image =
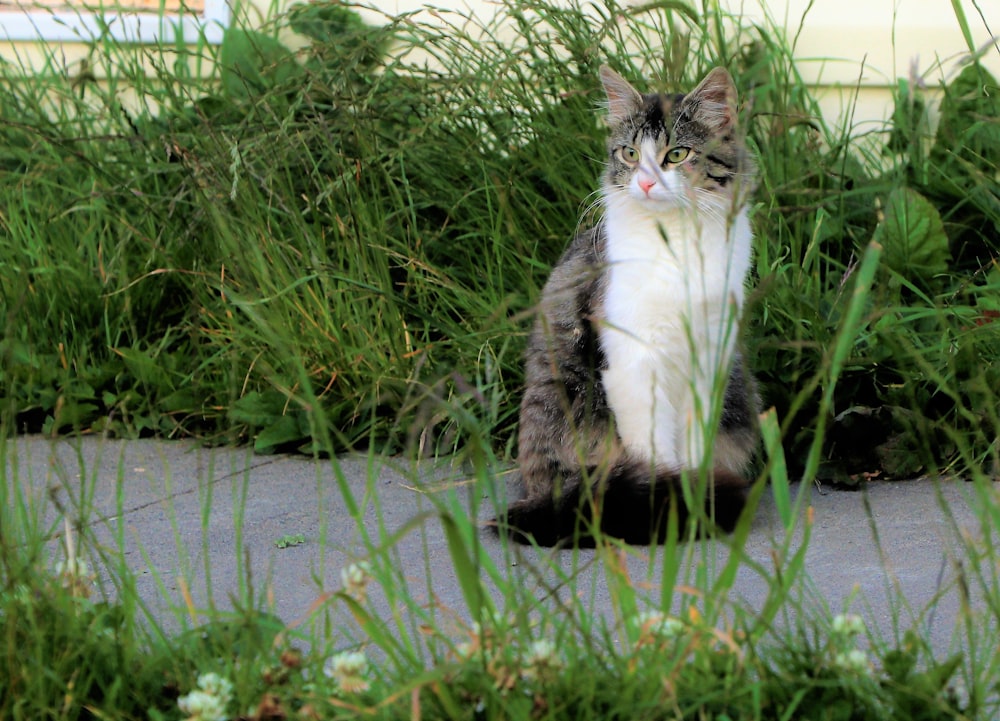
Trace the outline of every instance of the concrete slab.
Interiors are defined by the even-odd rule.
[[[442,510],[478,508],[482,518],[493,515],[490,483],[475,483],[467,470],[449,463],[412,464],[394,459],[351,457],[322,461],[283,456],[254,456],[248,449],[204,448],[192,442],[122,441],[88,438],[53,441],[22,436],[3,443],[8,490],[17,488],[51,541],[53,560],[62,558],[62,510],[83,533],[85,552],[100,570],[100,580],[111,591],[123,562],[156,621],[170,631],[200,619],[202,610],[244,603],[266,607],[307,634],[327,620],[353,627],[340,604],[329,604],[329,594],[341,588],[340,570],[351,561],[367,558],[391,568],[398,579],[395,590],[374,590],[373,603],[387,614],[399,605],[392,593],[404,593],[421,602],[430,618],[459,626],[468,616],[439,515]],[[789,556],[800,546],[806,514],[813,518],[803,577],[794,585],[794,598],[837,614],[849,606],[887,639],[899,638],[908,627],[919,626],[939,655],[962,643],[966,587],[976,615],[971,628],[995,634],[996,622],[980,599],[965,543],[981,548],[984,539],[997,540],[972,483],[920,481],[870,484],[863,493],[796,487],[808,495],[789,541],[770,490],[766,491],[753,523],[736,580],[725,602],[759,610],[765,604],[774,573],[786,573]],[[613,606],[606,582],[607,567],[594,551],[541,551],[510,546],[482,530],[469,542],[480,544],[483,575],[500,608],[529,607],[532,599],[573,597],[599,615],[611,617]],[[662,548],[634,548],[624,555],[624,570],[653,607],[668,599],[676,607],[687,591],[717,577],[733,552],[727,543],[712,540],[683,544],[679,588],[661,592]],[[517,597],[504,602],[491,574],[517,581],[504,586]],[[301,534],[306,541],[278,548],[280,539]],[[354,498],[358,521],[351,512],[344,491]]]

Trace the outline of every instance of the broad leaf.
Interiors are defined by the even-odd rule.
[[[947,237],[938,211],[926,198],[910,188],[897,188],[890,193],[884,211],[884,217],[875,230],[873,240],[883,246],[885,263],[890,270],[912,282],[926,284],[937,275],[947,271],[950,254]]]
[[[251,98],[287,81],[303,72],[290,50],[275,38],[260,32],[229,28],[224,37],[220,50],[222,86],[229,97],[244,99]]]
[[[263,454],[273,453],[283,446],[301,441],[309,436],[308,423],[300,423],[301,411],[292,411],[285,415],[280,416],[273,422],[265,427],[257,436],[254,443],[254,451]]]
[[[1000,165],[1000,96],[996,79],[978,62],[965,67],[956,79],[946,87],[940,110],[941,115],[932,156],[939,163],[952,166],[951,160],[957,157],[992,176]],[[963,172],[957,163],[947,171],[954,174]]]
[[[258,427],[268,426],[281,416],[286,405],[286,400],[283,395],[275,391],[266,391],[262,393],[255,391],[251,391],[234,402],[227,415],[231,421]]]

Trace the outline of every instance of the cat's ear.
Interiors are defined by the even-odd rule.
[[[642,101],[642,97],[623,77],[606,65],[602,65],[600,69],[600,77],[608,100],[608,122],[613,125],[619,123],[640,109]]]
[[[697,87],[686,95],[683,102],[692,118],[702,123],[715,132],[720,132],[735,123],[737,108],[737,93],[735,84],[729,72],[724,67],[716,67],[707,75]]]

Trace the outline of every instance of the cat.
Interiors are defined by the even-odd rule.
[[[751,231],[747,210],[756,168],[736,124],[737,93],[731,75],[723,68],[714,69],[687,95],[640,94],[621,75],[604,65],[599,72],[607,99],[608,160],[601,192],[604,216],[594,227],[577,233],[545,284],[525,355],[525,389],[520,409],[518,459],[525,498],[512,502],[495,524],[520,543],[594,546],[593,529],[632,544],[664,542],[669,508],[675,507],[682,525],[692,515],[683,502],[681,472],[697,483],[711,450],[710,492],[702,493],[709,517],[722,529],[732,531],[745,505],[748,483],[742,475],[756,452],[758,403],[757,388],[736,345],[751,257]]]

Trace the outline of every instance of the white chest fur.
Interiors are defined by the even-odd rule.
[[[724,383],[735,344],[746,276],[750,267],[751,233],[745,209],[729,219],[675,207],[651,215],[639,202],[610,203],[605,217],[609,280],[606,287],[605,316],[600,335],[608,366],[601,379],[623,443],[639,456],[673,467],[698,467],[709,449],[705,440],[724,391]]]

